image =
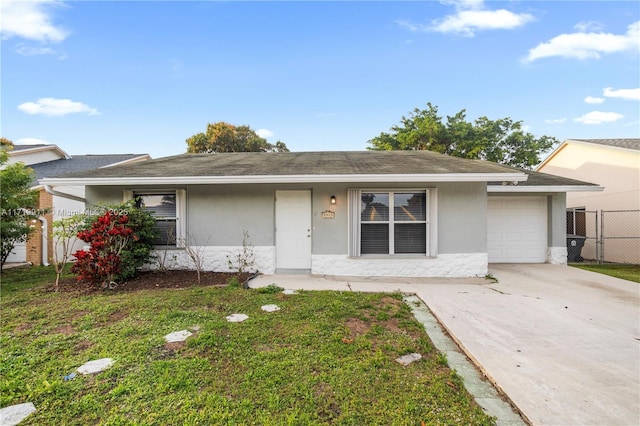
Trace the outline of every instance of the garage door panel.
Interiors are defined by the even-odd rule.
[[[7,263],[21,263],[26,262],[26,242],[22,242],[16,244],[6,260]]]
[[[489,262],[528,263],[541,263],[546,261],[547,231],[547,220],[546,197],[541,196],[537,197],[488,197],[487,237],[487,247]]]

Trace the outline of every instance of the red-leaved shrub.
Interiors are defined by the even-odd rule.
[[[72,272],[77,273],[79,280],[87,280],[95,285],[101,284],[104,288],[109,286],[122,271],[122,265],[121,252],[126,248],[130,241],[139,239],[128,225],[129,219],[125,213],[117,213],[109,209],[94,221],[90,229],[78,232],[77,237],[90,244],[89,250],[79,250],[74,253],[76,260],[72,268]]]

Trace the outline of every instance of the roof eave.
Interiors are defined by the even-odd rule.
[[[549,193],[562,192],[596,192],[603,191],[605,188],[601,186],[589,185],[525,185],[521,186],[515,185],[487,185],[487,192],[492,193],[536,193],[545,192]]]
[[[17,157],[22,155],[26,155],[40,152],[49,151],[53,151],[57,153],[62,159],[69,159],[72,157],[64,151],[55,144],[49,144],[42,146],[35,146],[32,148],[27,148],[16,151],[9,151],[9,157]]]
[[[53,185],[83,185],[106,186],[141,185],[230,184],[244,184],[267,183],[277,184],[292,183],[379,183],[434,182],[491,182],[495,181],[508,182],[519,182],[526,181],[528,177],[525,173],[513,172],[515,173],[458,173],[436,174],[353,174],[345,175],[341,174],[329,175],[279,175],[245,176],[191,176],[169,177],[121,177],[99,178],[45,178],[40,180],[40,184]]]

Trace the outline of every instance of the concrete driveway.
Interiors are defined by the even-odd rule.
[[[565,266],[544,264],[520,265],[491,265],[490,272],[499,281],[495,284],[483,279],[425,279],[341,278],[298,276],[262,276],[252,280],[252,287],[275,283],[285,288],[314,290],[323,289],[362,291],[399,291],[416,293],[425,303],[467,354],[510,399],[533,425],[640,425],[640,284],[614,278]]]
[[[496,284],[476,286],[470,285],[428,286],[418,294],[463,349],[509,397],[533,425],[640,425],[640,284],[564,266],[546,265],[492,265],[489,272],[499,280]]]

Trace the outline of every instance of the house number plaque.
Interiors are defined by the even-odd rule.
[[[321,214],[322,219],[334,219],[335,217],[335,212],[328,210],[327,211],[323,211]]]

